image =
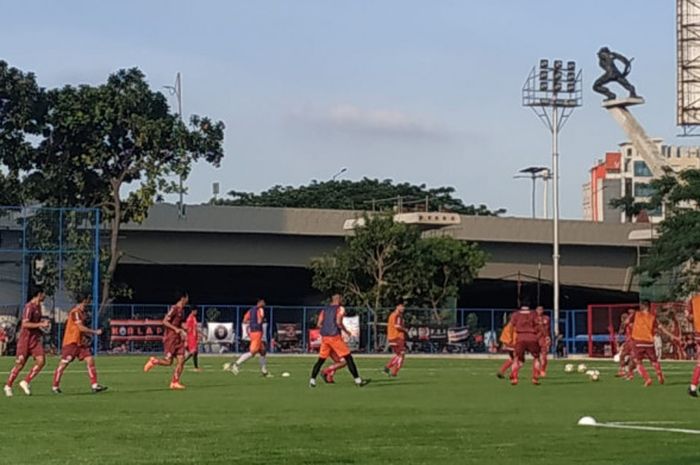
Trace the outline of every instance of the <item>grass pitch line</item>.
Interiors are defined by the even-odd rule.
[[[605,428],[623,429],[634,430],[659,432],[663,432],[687,434],[700,434],[700,430],[675,428],[671,428],[648,426],[642,426],[638,423],[645,423],[643,422],[635,422],[636,424],[632,424],[624,422],[619,422],[599,423],[592,417],[587,416],[581,418],[578,422],[578,426],[583,426]]]

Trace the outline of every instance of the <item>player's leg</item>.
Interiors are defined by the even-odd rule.
[[[89,379],[91,384],[91,389],[93,393],[98,393],[107,390],[107,387],[99,384],[98,380],[98,376],[95,363],[95,360],[88,348],[83,348],[80,357],[85,361]]]
[[[73,356],[65,354],[66,355],[62,354],[61,358],[57,367],[54,372],[52,386],[52,392],[56,394],[60,394],[62,392],[60,388],[60,384],[63,374],[69,365],[73,360]]]
[[[507,353],[508,357],[504,362],[499,369],[497,373],[497,377],[503,379],[505,376],[506,371],[513,365],[514,359],[514,348],[506,348]]]
[[[192,358],[195,369],[195,371],[201,371],[198,361],[198,350],[195,350],[195,351],[191,353]]]
[[[363,380],[360,375],[356,365],[352,356],[349,352],[348,354],[342,357],[346,360],[348,369],[353,377],[355,384],[360,387],[368,384],[370,380]]]
[[[38,375],[45,365],[45,358],[42,351],[41,355],[37,354],[33,356],[34,360],[34,364],[28,373],[25,377],[19,384],[22,389],[26,395],[31,395],[31,383],[34,378]]]
[[[404,362],[405,354],[405,347],[402,341],[398,341],[395,347],[394,345],[396,354],[397,360],[391,370],[391,375],[395,377],[397,376],[399,371],[402,367]]]
[[[261,341],[260,346],[260,348],[258,352],[259,358],[259,362],[261,373],[261,374],[266,377],[270,375],[269,374],[267,367],[266,352],[266,348],[265,343]]]
[[[696,397],[698,396],[698,386],[700,383],[700,344],[697,344],[696,353],[696,363],[692,375],[690,385],[688,391],[689,395]]]
[[[510,380],[512,385],[518,384],[519,371],[521,367],[524,363],[525,351],[524,343],[520,341],[515,344],[514,359],[512,364],[511,371]]]
[[[170,385],[170,389],[174,389],[176,390],[183,389],[186,387],[180,383],[182,373],[184,369],[185,358],[184,355],[184,350],[176,355],[176,360]]]
[[[637,371],[642,377],[644,381],[644,385],[647,386],[651,385],[652,381],[646,369],[643,364],[643,360],[647,351],[646,346],[642,347],[635,344],[633,356],[635,364]],[[653,350],[653,347],[650,348]]]
[[[652,366],[656,374],[659,384],[664,384],[665,378],[661,367],[660,362],[656,355],[656,351],[655,349],[647,353]]]
[[[15,359],[15,363],[9,374],[8,378],[4,387],[4,392],[7,397],[12,397],[13,394],[12,389],[14,382],[24,367],[26,363],[27,359],[27,354],[19,353]]]
[[[331,366],[323,370],[322,373],[325,382],[330,384],[334,384],[334,376],[337,370],[344,368],[347,364],[344,358],[338,356],[334,351],[330,351],[330,357],[334,363]]]
[[[316,379],[322,367],[326,360],[327,359],[320,354],[312,369],[312,370],[309,382],[309,387],[316,387]]]
[[[393,341],[389,341],[389,346],[393,354],[391,358],[384,367],[384,371],[387,375],[391,375],[391,371],[398,362],[398,354],[396,348],[396,341],[392,340]]]
[[[546,377],[547,373],[548,361],[548,357],[550,349],[550,345],[544,340],[540,345],[540,358],[539,356],[540,364],[540,371],[539,375],[542,377]]]

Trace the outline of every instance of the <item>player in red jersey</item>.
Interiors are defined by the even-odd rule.
[[[271,376],[267,369],[266,360],[266,346],[263,337],[263,333],[265,317],[264,307],[266,303],[264,299],[258,299],[256,306],[250,309],[245,313],[243,321],[248,324],[250,341],[249,351],[241,355],[235,362],[230,364],[229,370],[236,375],[239,373],[240,366],[246,361],[258,354],[259,358],[261,373],[265,378]]]
[[[631,308],[621,315],[621,321],[618,333],[624,337],[618,356],[620,360],[617,377],[624,377],[629,380],[633,379],[634,375],[633,373],[634,363],[632,352],[633,354],[632,331],[632,322],[635,311]]]
[[[686,309],[686,314],[688,321],[692,322],[693,326],[695,346],[696,346],[696,363],[692,375],[690,385],[688,389],[688,394],[693,397],[698,397],[698,386],[700,383],[700,293],[696,293],[690,298],[690,302]]]
[[[165,331],[163,341],[165,356],[162,360],[155,357],[150,357],[144,367],[144,372],[149,372],[155,365],[166,366],[172,366],[174,356],[176,361],[170,385],[170,389],[175,390],[181,390],[186,388],[179,382],[184,368],[185,352],[185,344],[187,336],[187,332],[183,327],[184,314],[185,308],[189,301],[189,297],[186,292],[178,293],[178,301],[169,310],[163,320]]]
[[[17,340],[15,365],[11,370],[8,378],[4,387],[4,392],[7,397],[12,397],[13,393],[12,388],[14,382],[24,367],[29,357],[32,356],[35,362],[27,376],[19,383],[21,388],[26,395],[31,395],[30,383],[35,378],[45,365],[44,349],[42,343],[42,329],[49,328],[49,320],[42,320],[41,304],[45,298],[45,292],[39,289],[33,293],[30,300],[25,306],[23,311],[20,332]]]
[[[536,314],[537,322],[540,327],[541,332],[539,341],[540,347],[540,377],[546,377],[546,373],[548,364],[548,355],[551,349],[551,328],[550,317],[544,313],[544,306],[536,306]]]
[[[540,372],[540,340],[542,336],[541,327],[538,323],[536,313],[532,312],[528,306],[523,306],[521,309],[513,313],[511,317],[511,323],[513,327],[517,338],[515,346],[515,361],[512,366],[510,379],[512,385],[518,384],[518,377],[519,371],[524,363],[525,357],[525,353],[529,352],[533,357],[532,383],[536,385],[540,384],[539,380]]]
[[[327,368],[323,369],[321,373],[325,382],[329,384],[335,383],[334,378],[335,373],[339,370],[347,366],[347,362],[344,358],[339,356],[334,350],[331,350],[329,356],[333,362],[333,364]]]
[[[385,367],[384,370],[387,375],[396,377],[403,364],[405,356],[405,339],[407,332],[404,326],[403,316],[405,309],[405,304],[401,301],[389,316],[387,326],[387,337],[389,345],[395,354]]]
[[[91,384],[91,389],[93,393],[98,393],[106,390],[107,386],[103,386],[98,383],[97,374],[93,356],[90,347],[90,339],[89,335],[101,335],[102,329],[93,330],[85,326],[86,316],[86,308],[91,302],[91,296],[87,295],[79,298],[79,303],[70,310],[67,318],[61,353],[61,359],[54,373],[53,379],[52,390],[53,394],[61,394],[60,384],[61,378],[65,370],[72,361],[77,358],[81,361],[85,360],[89,377]]]
[[[631,323],[632,326],[631,337],[633,348],[633,355],[637,370],[644,380],[644,386],[647,387],[653,383],[642,363],[645,358],[650,361],[656,373],[659,384],[664,384],[665,379],[654,346],[654,341],[657,331],[661,331],[672,339],[676,337],[663,327],[658,325],[655,313],[650,311],[650,303],[647,299],[641,302],[639,310],[632,316]]]
[[[198,311],[197,308],[192,308],[185,322],[185,328],[187,332],[187,338],[185,362],[191,358],[193,359],[194,369],[196,371],[202,371],[199,367],[198,361],[199,331],[197,319],[197,315]]]
[[[515,357],[516,334],[510,321],[509,320],[503,328],[499,339],[502,345],[502,349],[508,354],[508,358],[502,365],[497,373],[497,378],[504,378],[507,370],[512,367]]]

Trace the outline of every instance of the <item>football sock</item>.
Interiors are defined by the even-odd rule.
[[[195,369],[199,369],[198,358],[198,352],[194,352],[192,356],[193,357],[193,361]]]
[[[236,360],[235,364],[239,366],[243,364],[244,362],[253,357],[253,354],[249,352],[247,352],[243,354]]]
[[[61,360],[58,365],[54,373],[52,387],[59,387],[62,376],[64,372],[68,365],[68,362],[64,360]]]
[[[693,390],[697,390],[698,383],[699,385],[700,383],[700,365],[696,365],[693,372],[691,382],[691,389]],[[695,386],[695,388],[692,387]]]
[[[499,373],[504,374],[513,364],[513,360],[509,358],[503,363],[499,370]]]
[[[650,379],[648,372],[642,364],[643,363],[638,363],[637,366],[637,370],[639,373],[643,378],[646,381]]]
[[[266,362],[266,356],[260,356],[259,358],[259,362],[261,370],[261,371],[263,374],[267,374],[268,372]]]
[[[87,368],[88,374],[91,384],[92,385],[96,385],[98,382],[97,377],[97,373],[94,361],[91,361],[91,362],[87,364]]]
[[[315,379],[318,375],[320,371],[321,368],[325,362],[325,358],[318,358],[316,362],[313,367],[311,375],[311,379]]]
[[[357,380],[360,377],[352,355],[348,354],[345,358],[346,360],[348,369],[353,377]]]
[[[14,366],[11,371],[7,381],[6,386],[12,387],[13,384],[16,379],[19,375],[23,367]]]
[[[25,378],[25,382],[30,383],[38,374],[41,370],[43,368],[37,365],[32,366],[32,367],[30,371]]]

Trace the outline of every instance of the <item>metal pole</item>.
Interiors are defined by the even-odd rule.
[[[532,183],[531,202],[532,218],[535,219],[536,217],[535,202],[536,204],[536,178],[535,173],[532,173],[531,177]]]
[[[176,76],[176,93],[178,105],[178,115],[181,123],[183,119],[182,110],[182,98],[181,75],[179,71]],[[180,218],[184,217],[183,180],[182,174],[179,178],[179,207],[178,212]],[[182,151],[182,147],[180,147],[180,151]],[[179,154],[182,155],[182,153]]]
[[[553,187],[552,191],[553,199],[553,298],[553,315],[555,336],[559,336],[559,314],[560,294],[559,271],[559,194],[558,189],[559,173],[558,160],[559,162],[558,145],[558,135],[559,129],[558,112],[558,108],[555,103],[553,107],[552,116],[552,172]]]
[[[543,215],[544,219],[548,219],[548,187],[547,189],[549,178],[549,172],[547,172],[543,178],[543,182],[544,186],[543,189]]]

